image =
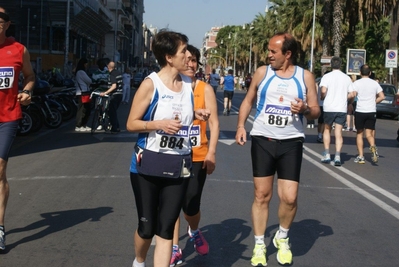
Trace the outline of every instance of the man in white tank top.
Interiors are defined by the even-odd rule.
[[[297,200],[299,179],[302,159],[304,135],[303,126],[303,116],[308,120],[319,118],[320,110],[318,103],[314,75],[308,71],[294,65],[298,50],[297,43],[291,34],[283,33],[278,33],[270,39],[268,47],[268,58],[271,65],[258,68],[255,73],[245,98],[240,107],[237,127],[236,142],[240,145],[246,144],[246,136],[245,123],[251,111],[254,101],[257,100],[257,109],[251,135],[252,142],[251,153],[255,194],[252,210],[253,227],[255,244],[251,261],[251,266],[266,266],[266,248],[264,237],[273,187],[275,173],[277,173],[278,189],[280,199],[279,210],[279,228],[273,239],[273,243],[278,250],[277,259],[280,264],[292,264],[292,255],[289,244],[288,231],[294,219],[297,208]]]

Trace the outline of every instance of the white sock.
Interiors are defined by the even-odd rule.
[[[192,236],[198,233],[199,231],[199,229],[193,230],[193,228],[192,230],[190,226],[188,229],[188,231],[190,235],[191,236]]]
[[[280,224],[279,229],[277,232],[276,238],[279,239],[283,239],[287,238],[289,229],[287,229],[283,228]]]
[[[260,245],[264,244],[264,235],[260,235],[262,236],[254,236],[255,240],[255,244],[262,244]]]
[[[139,263],[136,258],[135,258],[133,262],[133,263],[132,267],[145,267],[145,262]]]

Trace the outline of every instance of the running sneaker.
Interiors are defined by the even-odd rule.
[[[104,128],[102,127],[104,126],[100,125],[95,129],[98,130],[102,130]]]
[[[334,159],[334,166],[341,166],[342,165],[341,162],[339,155],[338,157],[337,155]]]
[[[374,163],[377,163],[378,161],[378,157],[376,151],[376,147],[374,146],[370,146],[370,148],[369,148],[372,154],[372,157],[371,158]]]
[[[277,260],[281,265],[290,264],[292,263],[292,253],[290,249],[289,240],[289,238],[281,239],[276,239],[277,231],[276,234],[273,239],[273,243],[276,248],[278,249],[277,256]]]
[[[379,158],[378,149],[377,145],[376,147],[375,145],[376,150],[376,154],[377,158]]]
[[[231,115],[230,114],[230,110],[227,110],[227,116]]]
[[[6,239],[5,237],[5,233],[1,228],[0,230],[0,250],[5,250],[5,243]]]
[[[324,163],[330,163],[331,159],[330,156],[331,155],[324,152],[323,153],[323,157],[321,158],[321,162]]]
[[[224,109],[223,114],[225,117],[227,114],[227,109]]]
[[[75,127],[75,131],[80,132],[81,131],[85,131],[84,127]]]
[[[319,143],[323,143],[323,139],[321,137],[317,137],[317,142]]]
[[[172,254],[172,256],[170,262],[170,267],[176,267],[174,266],[182,264],[182,252],[180,248],[176,249],[173,249]]]
[[[90,131],[93,129],[89,128],[91,127],[85,126],[81,128],[85,129],[81,131]]]
[[[354,161],[355,163],[364,164],[365,162],[365,161],[364,157],[357,156]]]
[[[192,234],[189,227],[188,230],[188,234],[190,237],[192,242],[193,240],[194,242],[194,247],[196,251],[198,254],[203,256],[208,254],[209,250],[209,246],[207,242],[203,236],[200,230],[195,231],[195,232],[196,233]]]
[[[251,265],[254,266],[267,266],[266,257],[266,246],[263,244],[255,244],[255,246],[253,250],[253,255],[251,259]]]

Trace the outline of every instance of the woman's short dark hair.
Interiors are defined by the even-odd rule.
[[[152,50],[156,59],[157,59],[159,65],[162,67],[166,66],[167,62],[165,57],[168,55],[174,56],[177,52],[180,45],[188,43],[188,38],[186,35],[179,33],[167,30],[168,29],[161,29],[155,36],[152,42]]]
[[[78,62],[76,67],[75,74],[76,76],[76,74],[79,70],[83,70],[85,71],[86,69],[85,64],[89,62],[88,61],[86,58],[81,58]]]
[[[203,65],[199,62],[201,55],[199,49],[198,49],[192,45],[188,44],[187,46],[187,50],[194,56],[195,56],[198,64],[201,65]]]

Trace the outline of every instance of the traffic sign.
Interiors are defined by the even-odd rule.
[[[386,51],[385,62],[385,67],[388,68],[397,68],[398,63],[397,60],[397,56],[398,50],[387,49]]]

